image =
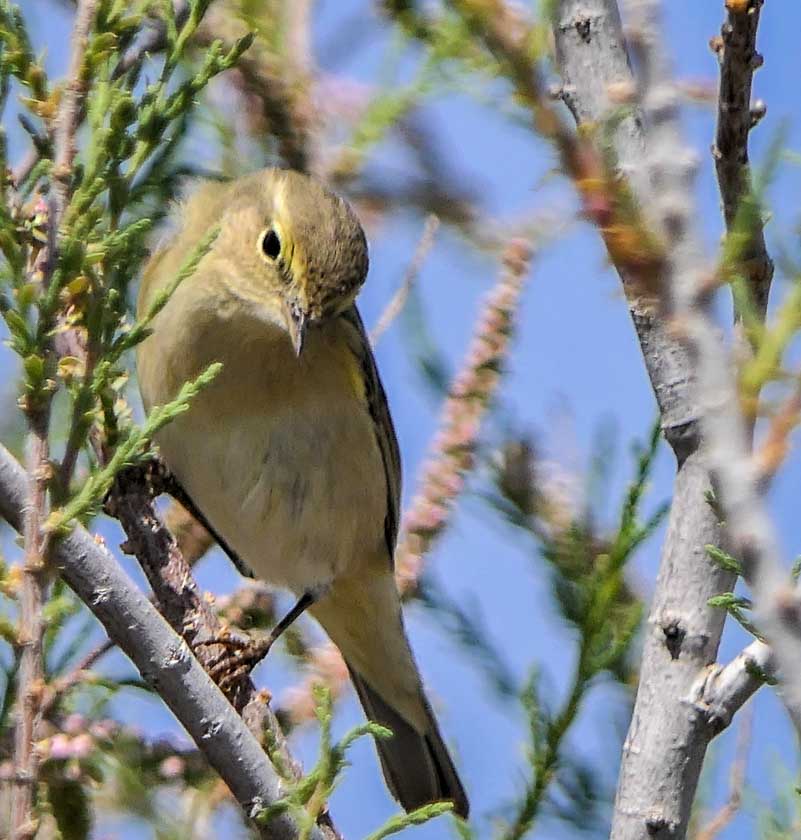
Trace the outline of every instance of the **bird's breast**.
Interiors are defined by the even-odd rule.
[[[158,442],[166,462],[209,522],[258,577],[299,592],[314,586],[325,586],[338,577],[380,557],[387,563],[384,535],[387,493],[384,466],[367,406],[359,362],[333,325],[310,330],[301,359],[295,358],[288,341],[251,341],[223,360],[223,369],[214,383],[197,397],[188,411],[161,432]]]

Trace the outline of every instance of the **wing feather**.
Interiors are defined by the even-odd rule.
[[[382,385],[366,331],[359,313],[355,305],[343,312],[342,319],[353,329],[349,339],[350,347],[362,370],[367,406],[372,420],[376,438],[383,462],[387,492],[387,510],[384,527],[386,542],[391,564],[393,560],[399,525],[401,485],[401,468],[399,448],[384,389]]]

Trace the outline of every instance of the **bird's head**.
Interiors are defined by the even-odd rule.
[[[250,314],[285,329],[297,355],[301,354],[307,330],[341,313],[352,304],[366,277],[368,266],[367,244],[361,225],[347,202],[310,177],[292,171],[268,169],[215,188],[200,188],[188,199],[183,212],[184,226],[208,228],[215,224],[220,226],[219,234],[204,262],[204,274],[225,289],[231,299],[248,308]]]

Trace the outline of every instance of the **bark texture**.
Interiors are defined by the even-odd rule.
[[[630,728],[625,741],[612,830],[614,840],[683,838],[706,749],[715,731],[707,716],[688,699],[701,674],[715,661],[725,616],[724,611],[706,606],[709,598],[731,588],[735,577],[709,560],[703,546],[720,542],[717,517],[705,498],[711,488],[708,465],[699,447],[699,411],[694,392],[694,368],[687,351],[654,310],[628,294],[629,305],[651,383],[660,409],[664,433],[676,456],[677,468],[671,512],[645,635],[640,681]],[[635,91],[637,87],[630,68],[618,7],[614,0],[560,0],[555,27],[557,56],[564,83],[564,98],[579,124],[599,122],[613,113],[610,90]],[[614,135],[614,147],[621,173],[626,176],[639,205],[647,213],[661,187],[652,178],[646,163],[651,152],[640,115],[623,119]],[[681,254],[675,255],[667,271],[682,271]],[[625,274],[621,276],[625,288],[629,288]]]
[[[84,528],[79,527],[53,547],[53,562],[67,583],[87,605],[102,624],[110,637],[131,660],[144,678],[159,694],[227,785],[247,815],[252,816],[281,797],[281,781],[259,743],[233,708],[203,669],[186,644],[169,626],[106,550]],[[26,496],[25,471],[6,449],[0,445],[0,514],[17,530],[21,529]],[[270,840],[293,840],[298,837],[297,825],[288,814],[283,814],[261,829],[261,836]],[[315,826],[308,835],[315,840],[323,840],[322,830]]]

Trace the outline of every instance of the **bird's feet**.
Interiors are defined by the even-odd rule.
[[[316,601],[320,593],[316,591],[306,591],[298,600],[289,612],[275,625],[267,636],[255,640],[248,636],[223,633],[211,639],[196,643],[194,647],[217,645],[223,646],[224,652],[210,663],[206,664],[206,669],[213,680],[226,694],[231,694],[237,686],[269,652],[272,646],[303,612]]]
[[[224,648],[223,652],[210,662],[204,664],[208,674],[224,693],[229,694],[245,679],[249,676],[254,667],[267,656],[275,640],[271,634],[258,640],[248,636],[227,634],[196,643],[194,647],[220,646]]]

